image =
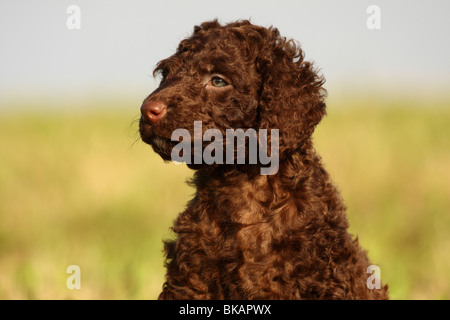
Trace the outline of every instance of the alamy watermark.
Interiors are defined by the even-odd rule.
[[[202,121],[194,121],[194,133],[192,142],[190,131],[181,128],[174,130],[171,136],[171,140],[179,143],[173,147],[171,154],[171,160],[177,162],[183,162],[187,164],[258,164],[267,165],[267,167],[261,167],[260,170],[261,175],[272,175],[278,173],[279,161],[279,129],[270,129],[270,154],[268,151],[268,142],[267,129],[259,129],[258,132],[253,128],[245,129],[226,129],[225,139],[219,129],[208,129],[202,134]],[[203,150],[203,142],[210,142]],[[245,162],[248,157],[248,163]],[[247,144],[248,150],[245,149]]]
[[[66,273],[71,275],[67,278],[66,285],[69,290],[75,290],[73,289],[81,290],[81,268],[77,265],[69,265],[66,270]],[[371,275],[366,279],[366,284],[367,288],[371,290],[376,289],[381,289],[381,271],[379,265],[371,265],[366,269],[366,273]]]
[[[367,19],[366,21],[366,25],[369,30],[377,30],[381,29],[381,10],[379,6],[377,5],[369,5],[366,10],[366,14],[370,14]]]
[[[71,274],[67,279],[66,284],[66,285],[69,290],[77,289],[81,289],[81,270],[79,266],[77,265],[69,265],[66,270],[66,273]]]
[[[67,7],[66,12],[69,15],[66,20],[66,27],[70,30],[77,30],[81,29],[81,10],[79,6],[75,5],[71,5]]]
[[[81,29],[81,11],[80,6],[76,5],[71,5],[66,8],[66,12],[68,16],[66,20],[66,27],[70,30],[77,30]],[[366,10],[366,13],[369,14],[366,21],[366,25],[369,30],[381,30],[381,11],[380,6],[376,5],[369,5]]]
[[[366,284],[368,289],[381,289],[381,270],[379,266],[377,265],[370,265],[365,272],[371,275],[367,278]]]

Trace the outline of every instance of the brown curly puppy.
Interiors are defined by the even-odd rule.
[[[172,150],[180,140],[172,141],[172,133],[181,127],[190,134],[195,144],[194,121],[201,121],[203,134],[209,129],[216,129],[225,136],[227,129],[272,129],[279,129],[279,151],[271,153],[279,158],[279,167],[271,174],[261,175],[262,162],[250,164],[248,151],[245,164],[191,163],[187,165],[196,170],[193,181],[197,191],[186,210],[179,215],[172,229],[178,237],[165,243],[167,275],[160,299],[387,299],[387,285],[377,289],[368,289],[367,283],[369,262],[366,254],[347,231],[348,225],[343,202],[313,148],[311,138],[314,128],[325,114],[323,79],[319,77],[294,41],[281,37],[277,29],[256,26],[247,21],[239,21],[222,26],[215,20],[195,27],[193,35],[181,42],[175,54],[159,63],[154,71],[162,75],[161,84],[144,102],[141,108],[140,135],[165,161],[172,158]],[[272,142],[270,133],[267,142]]]

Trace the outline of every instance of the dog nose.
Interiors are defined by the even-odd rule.
[[[141,110],[141,114],[146,117],[147,120],[151,123],[156,123],[162,119],[165,115],[167,112],[167,107],[164,103],[156,101],[144,101],[140,109]]]

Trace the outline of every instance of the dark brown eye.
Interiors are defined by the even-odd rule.
[[[221,78],[219,77],[213,77],[211,80],[211,85],[215,87],[224,87],[228,85],[228,83]]]

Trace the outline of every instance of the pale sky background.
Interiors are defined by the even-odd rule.
[[[254,24],[277,27],[284,36],[298,40],[305,52],[307,60],[313,60],[327,79],[326,86],[330,97],[368,91],[374,94],[431,97],[447,94],[450,88],[450,0],[415,1],[407,0],[355,0],[265,1],[261,0],[193,1],[170,0],[162,1],[138,0],[119,1],[105,0],[27,0],[0,0],[0,109],[6,109],[15,101],[41,101],[64,109],[67,100],[93,100],[105,97],[120,100],[142,101],[155,87],[151,72],[157,62],[173,53],[179,41],[191,34],[194,25],[216,18],[223,22],[251,18]],[[368,5],[379,5],[381,12],[381,30],[369,30],[366,25]],[[65,11],[70,4],[81,8],[81,30],[70,30],[65,26],[69,15]]]

